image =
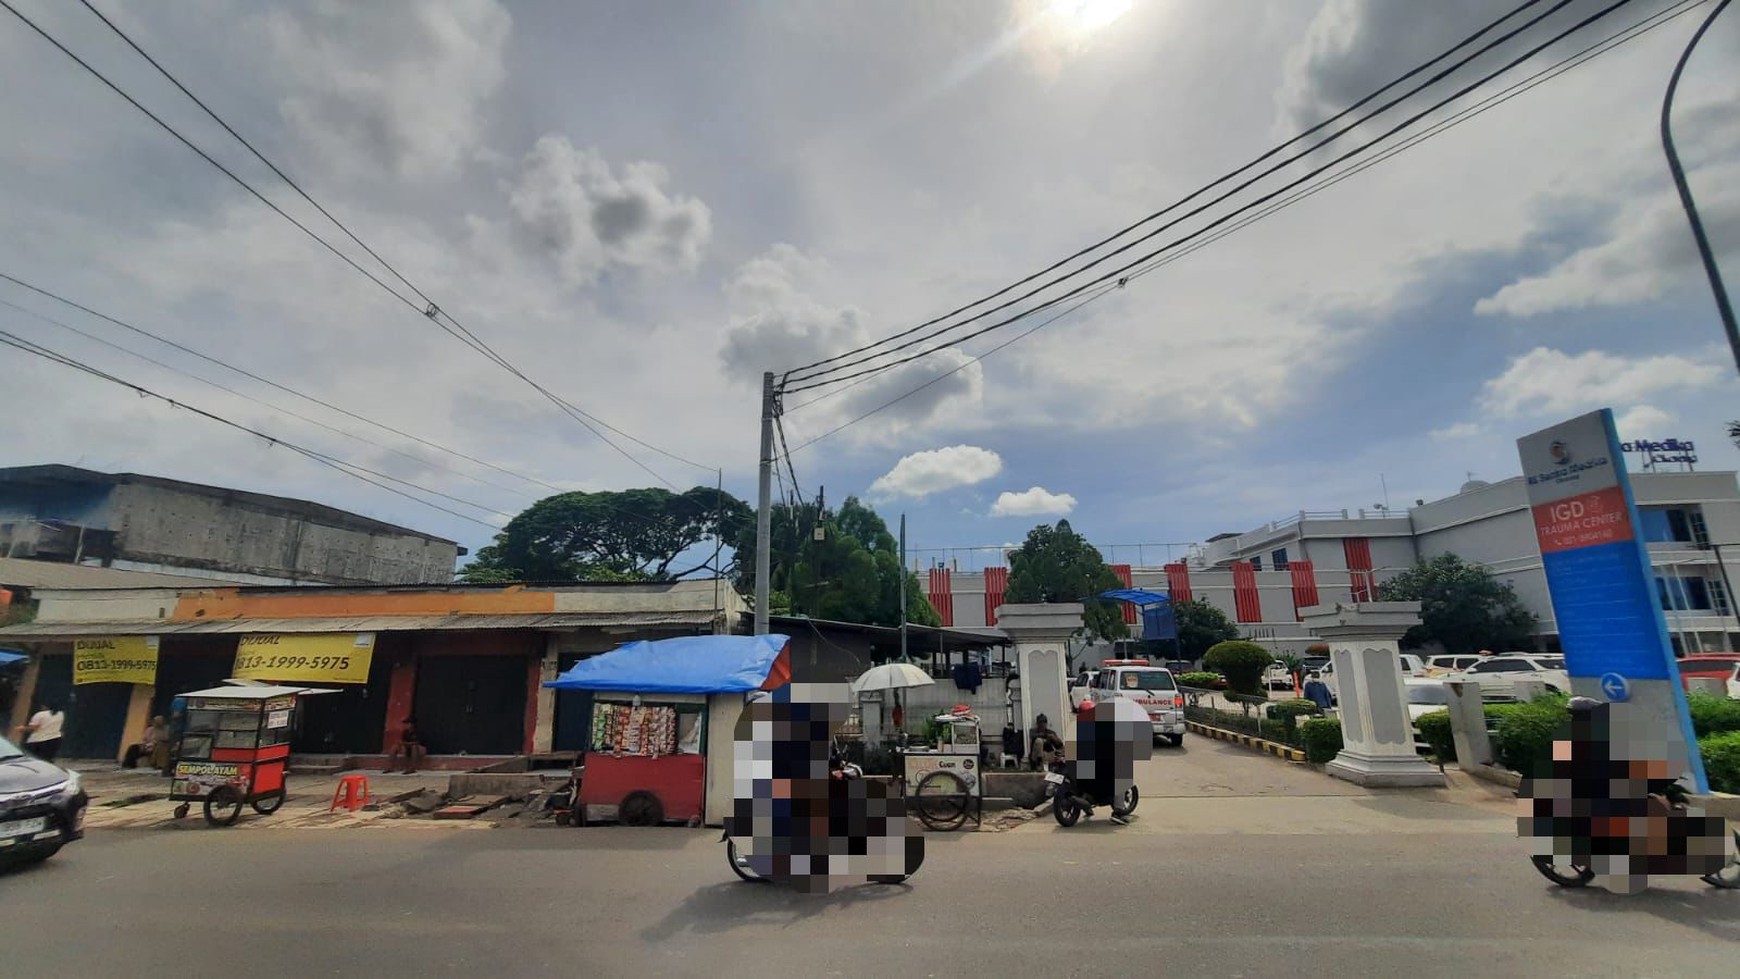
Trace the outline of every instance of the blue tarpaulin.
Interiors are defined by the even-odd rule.
[[[580,661],[544,686],[560,690],[585,690],[648,693],[702,694],[744,692],[761,689],[790,638],[783,635],[745,636],[714,636],[710,635],[628,643],[606,653]]]
[[[1168,595],[1143,589],[1122,589],[1104,592],[1099,595],[1100,599],[1125,602],[1139,606],[1169,603],[1170,599]]]
[[[10,649],[0,648],[0,666],[28,659],[28,654],[21,651]]]

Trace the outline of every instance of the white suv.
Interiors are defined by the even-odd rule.
[[[1504,653],[1483,658],[1463,673],[1447,675],[1444,680],[1472,680],[1479,683],[1484,693],[1508,693],[1517,679],[1534,679],[1542,681],[1551,692],[1570,694],[1571,685],[1563,656],[1520,653]]]

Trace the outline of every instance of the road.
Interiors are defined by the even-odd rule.
[[[9,973],[24,975],[214,975],[239,969],[262,976],[373,973],[389,976],[488,975],[854,976],[1199,974],[1228,976],[1731,975],[1740,936],[1740,894],[1668,880],[1640,896],[1555,891],[1529,868],[1508,820],[1496,806],[1465,805],[1440,792],[1371,793],[1222,744],[1192,737],[1185,752],[1159,751],[1140,773],[1146,794],[1136,821],[1120,829],[1100,819],[1065,831],[1047,819],[1005,833],[932,836],[921,871],[905,886],[847,888],[819,898],[735,881],[713,833],[681,829],[557,828],[453,833],[388,829],[242,832],[190,828],[100,832],[37,869],[0,877],[0,937]]]

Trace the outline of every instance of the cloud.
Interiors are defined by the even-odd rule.
[[[1676,354],[1632,358],[1594,350],[1575,355],[1545,347],[1538,347],[1514,359],[1503,373],[1485,383],[1479,404],[1490,414],[1510,418],[1529,413],[1565,413],[1601,404],[1637,402],[1659,392],[1685,390],[1712,385],[1724,376],[1724,370],[1714,361],[1699,362]]]
[[[278,9],[264,17],[265,43],[289,90],[278,105],[287,124],[322,164],[372,171],[384,169],[402,178],[453,177],[466,159],[482,147],[486,105],[507,77],[504,57],[513,22],[506,9],[491,0],[351,4],[324,0],[304,7]]]
[[[1615,425],[1622,439],[1659,439],[1668,435],[1668,427],[1675,421],[1675,415],[1649,404],[1639,404],[1616,416]]]
[[[899,497],[923,498],[938,492],[979,483],[996,476],[1003,468],[1002,458],[991,450],[969,445],[956,445],[943,448],[912,453],[900,459],[889,472],[878,478],[869,488],[868,495],[880,499]]]
[[[710,208],[696,198],[668,193],[669,173],[658,163],[636,162],[624,165],[618,174],[595,149],[578,149],[563,136],[547,135],[540,138],[523,160],[519,174],[506,190],[518,233],[554,260],[569,285],[587,285],[608,267],[691,270],[697,266],[712,233]]]
[[[1697,249],[1676,195],[1665,192],[1620,210],[1609,237],[1577,250],[1544,273],[1515,281],[1475,304],[1476,314],[1528,317],[1557,311],[1633,304],[1661,298],[1672,289],[1702,276]],[[1740,167],[1710,167],[1697,176],[1699,212],[1713,243],[1729,243],[1722,258],[1731,263],[1740,253]]]
[[[1470,422],[1458,422],[1445,427],[1430,431],[1429,436],[1434,439],[1446,441],[1468,439],[1478,436],[1482,430],[1480,425]]]
[[[1051,515],[1063,516],[1073,511],[1077,503],[1076,497],[1067,493],[1053,493],[1041,487],[1035,486],[1023,492],[1001,492],[991,509],[990,516],[997,517]]]
[[[725,293],[738,314],[725,331],[720,357],[728,372],[739,379],[757,381],[765,370],[781,371],[817,361],[865,343],[869,338],[865,312],[852,306],[833,307],[816,300],[808,291],[828,265],[783,242],[741,265],[725,283]],[[814,395],[799,395],[803,401]]]

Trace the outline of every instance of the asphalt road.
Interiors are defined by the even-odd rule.
[[[1442,793],[1367,793],[1262,759],[1255,788],[1241,775],[1237,750],[1193,738],[1186,754],[1160,753],[1141,773],[1146,797],[1130,828],[1095,821],[1064,831],[1048,820],[1003,833],[929,837],[925,864],[907,885],[851,887],[817,898],[735,880],[711,831],[602,828],[441,832],[382,829],[245,832],[200,829],[99,831],[40,868],[0,876],[0,940],[7,975],[431,975],[914,976],[984,975],[1429,976],[1613,975],[1733,976],[1740,942],[1740,893],[1716,891],[1696,881],[1663,881],[1641,896],[1555,890],[1532,871],[1501,812],[1449,802]],[[1216,796],[1231,777],[1242,795]]]

